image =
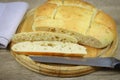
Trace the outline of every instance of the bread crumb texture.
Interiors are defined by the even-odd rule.
[[[77,44],[71,43],[67,43],[56,41],[35,41],[33,42],[27,41],[23,42],[20,42],[12,46],[12,50],[15,52],[50,52],[48,53],[53,52],[60,54],[58,53],[65,53],[69,54],[73,53],[80,54],[87,54],[86,48],[83,46]]]
[[[23,32],[15,34],[12,39],[12,42],[16,43],[20,42],[29,41],[55,41],[66,42],[77,43],[77,39],[71,36],[64,34],[50,32],[40,31],[38,32]]]

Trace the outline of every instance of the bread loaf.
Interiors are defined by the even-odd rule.
[[[80,56],[79,57],[86,54],[87,52],[86,53],[86,48],[77,44],[71,43],[67,43],[56,41],[35,41],[33,42],[28,41],[24,42],[20,42],[12,46],[12,51],[13,51],[18,54],[31,55],[38,55],[45,56],[43,55],[52,56],[62,56],[66,57],[67,55],[67,57],[72,56],[72,57],[76,57]]]
[[[102,11],[96,8],[92,5],[91,4],[81,0],[49,0],[44,4],[34,9],[34,14],[32,28],[33,31],[45,31],[59,33],[63,33],[72,36],[77,39],[79,44],[82,44],[97,48],[103,48],[107,46],[113,42],[113,41],[116,37],[116,25],[113,19],[108,15]]]

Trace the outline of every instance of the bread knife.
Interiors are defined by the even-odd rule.
[[[118,57],[117,55],[113,57],[102,57],[88,58],[75,58],[63,57],[49,56],[35,56],[31,55],[33,56],[28,56],[34,61],[43,63],[47,63],[62,64],[75,65],[88,66],[103,67],[116,69],[120,69],[120,59],[119,61],[120,57],[119,58],[120,55]]]

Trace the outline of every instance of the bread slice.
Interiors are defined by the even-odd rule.
[[[57,41],[66,42],[77,43],[77,39],[74,38],[74,37],[64,34],[50,32],[40,31],[36,32],[23,32],[15,34],[12,39],[12,42],[15,43],[27,41]]]
[[[16,44],[13,45],[11,49],[13,49],[11,50],[18,54],[30,55],[34,55],[49,56],[62,56],[67,57],[65,56],[70,57],[70,56],[73,57],[78,57],[82,56],[81,57],[86,54],[87,54],[86,48],[83,46],[73,43],[69,43],[65,42],[64,44],[64,42],[54,41],[37,41],[29,42],[31,41],[28,41],[24,42],[20,42]]]

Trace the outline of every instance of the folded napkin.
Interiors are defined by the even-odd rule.
[[[28,8],[28,4],[24,2],[11,2],[7,3],[0,3],[0,48],[6,48],[10,41],[13,35],[14,33],[15,35],[16,30],[22,19],[24,15]]]

